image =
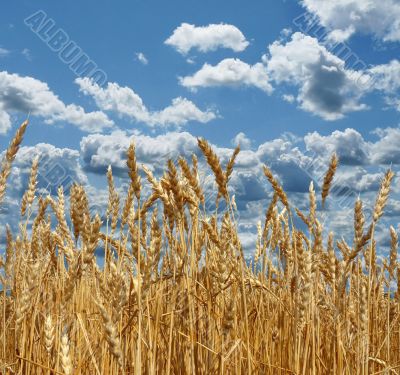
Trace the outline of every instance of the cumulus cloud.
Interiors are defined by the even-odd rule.
[[[11,119],[9,114],[3,110],[2,109],[1,105],[0,108],[0,134],[5,134],[11,127]]]
[[[310,158],[303,153],[295,144],[301,140],[289,134],[284,134],[279,138],[269,141],[260,144],[257,150],[257,155],[263,163],[267,163],[271,160],[276,160],[284,162],[293,161],[297,162],[301,167],[305,166],[310,163]]]
[[[377,138],[375,141],[366,141],[362,135],[354,129],[348,128],[343,131],[337,130],[326,136],[322,135],[317,132],[310,133],[304,136],[304,143],[306,150],[311,152],[317,156],[326,155],[336,152],[339,158],[341,165],[360,166],[385,166],[393,164],[395,165],[400,164],[400,151],[398,146],[400,142],[400,128],[386,127],[388,128],[378,128],[373,131]]]
[[[23,77],[17,74],[12,74],[5,71],[0,71],[0,133],[5,134],[11,126],[9,114],[18,112],[29,113],[44,118],[44,122],[48,124],[52,124],[56,122],[66,122],[76,126],[82,130],[88,132],[97,132],[108,128],[112,128],[115,124],[104,113],[99,111],[86,113],[83,108],[74,104],[65,105],[50,89],[46,83],[31,77]]]
[[[262,63],[257,63],[254,65],[250,65],[238,59],[232,58],[228,58],[223,60],[215,66],[205,63],[201,69],[191,76],[181,77],[180,80],[180,84],[186,87],[193,89],[200,87],[235,86],[234,87],[244,86],[255,87],[269,94],[273,91],[266,69]]]
[[[400,98],[396,97],[392,97],[389,96],[385,97],[385,102],[390,108],[394,108],[396,110],[400,112]]]
[[[236,52],[240,52],[246,49],[249,44],[242,32],[238,28],[233,25],[225,24],[211,24],[207,26],[197,26],[186,23],[182,23],[165,42],[165,44],[172,46],[181,54],[185,55],[192,49],[196,49],[202,52],[207,52],[216,50],[219,48],[226,48],[231,49]]]
[[[328,120],[336,120],[344,117],[346,113],[363,110],[367,108],[365,104],[360,103],[360,99],[365,92],[360,84],[362,80],[368,78],[361,73],[345,68],[345,62],[331,53],[315,38],[296,32],[288,42],[277,41],[269,46],[269,53],[263,57],[269,77],[278,84],[285,84],[294,85],[299,88],[298,94],[296,99],[302,109]]]
[[[391,94],[395,93],[400,87],[400,61],[396,60],[392,60],[392,61],[386,64],[377,65],[369,69],[369,73],[373,76],[374,84],[374,88]]]
[[[180,126],[192,121],[206,123],[216,118],[218,115],[210,110],[202,111],[192,102],[185,98],[180,97],[173,99],[172,104],[160,111],[149,111],[138,94],[128,87],[122,87],[115,83],[108,83],[105,88],[101,87],[97,84],[88,78],[78,78],[74,81],[80,86],[80,91],[94,99],[96,104],[101,110],[113,112],[120,116],[124,116],[138,122],[142,122],[151,126]]]
[[[112,165],[114,170],[119,176],[127,177],[126,168],[126,151],[131,141],[135,141],[138,162],[146,164],[157,173],[164,168],[168,159],[175,159],[179,156],[190,158],[193,153],[198,155],[199,161],[203,164],[204,170],[210,172],[210,177],[206,188],[211,191],[214,180],[197,145],[197,139],[188,132],[169,132],[165,134],[154,136],[141,135],[129,136],[124,132],[119,131],[108,135],[95,134],[84,137],[81,141],[81,155],[84,165],[84,169],[89,172],[103,174],[108,165]],[[235,168],[230,181],[230,189],[232,194],[236,194],[238,204],[256,200],[265,199],[270,188],[266,181],[262,171],[262,165],[267,163],[281,180],[287,190],[293,192],[307,192],[311,177],[307,166],[312,162],[311,158],[301,152],[290,139],[286,138],[263,143],[254,151],[248,143],[248,149],[243,149],[237,157]],[[214,146],[215,151],[221,160],[222,165],[226,165],[234,149]],[[238,139],[248,139],[244,134],[240,134]]]
[[[315,15],[323,26],[331,30],[342,37],[342,40],[350,37],[354,32],[358,32],[372,35],[387,42],[396,42],[400,41],[400,3],[396,0],[301,0],[301,4],[311,13]]]
[[[282,99],[289,103],[295,103],[303,110],[329,121],[333,121],[341,119],[351,112],[362,111],[369,108],[362,100],[365,96],[374,91],[383,92],[386,105],[400,111],[400,101],[398,93],[400,88],[400,62],[396,60],[368,68],[354,55],[357,60],[352,66],[346,65],[350,59],[348,52],[342,57],[344,50],[335,53],[335,48],[331,49],[332,45],[300,32],[295,32],[290,36],[290,30],[285,30],[279,39],[268,46],[268,52],[262,58],[261,62],[251,65],[237,58],[227,58],[214,65],[206,63],[197,71],[191,75],[178,78],[181,85],[193,91],[207,87],[255,87],[268,94],[272,93],[275,87],[289,88],[291,93],[283,92]],[[330,41],[336,42],[345,39],[344,32],[336,30],[330,33]]]
[[[382,173],[369,172],[365,169],[360,167],[354,167],[350,168],[344,169],[338,171],[335,181],[335,192],[344,192],[353,191],[354,194],[372,191],[374,192],[379,190],[380,185],[382,177]]]
[[[338,29],[331,31],[327,36],[329,42],[334,43],[343,43],[348,39],[354,34],[355,30],[353,26],[351,26],[343,30],[339,29]]]
[[[198,153],[197,143],[197,139],[188,132],[169,132],[165,134],[154,136],[143,135],[129,136],[124,131],[118,131],[108,135],[95,134],[82,138],[80,145],[81,151],[81,156],[86,170],[96,173],[104,173],[108,165],[112,165],[115,171],[120,174],[126,171],[126,152],[131,142],[135,141],[137,159],[139,163],[148,164],[151,169],[160,169],[164,167],[168,159],[176,159],[179,155],[189,156],[193,153]]]
[[[303,153],[299,148],[295,146],[291,140],[284,137],[263,143],[259,146],[256,152],[257,156],[262,164],[265,164],[278,175],[286,192],[297,192],[304,193],[308,191],[309,184],[313,177],[312,159]]]
[[[372,162],[376,164],[400,164],[400,149],[399,145],[400,139],[400,128],[390,128],[378,129],[374,132],[379,136],[379,140],[371,145]]]
[[[360,165],[369,164],[370,159],[369,150],[370,146],[359,132],[353,129],[348,128],[343,131],[338,130],[329,135],[325,136],[321,135],[317,132],[315,132],[308,134],[304,137],[304,142],[307,150],[311,151],[319,155],[330,154],[336,152],[339,158],[341,164],[348,165]]]
[[[248,138],[246,134],[242,132],[239,132],[231,141],[231,142],[234,147],[239,146],[243,150],[252,148],[251,147],[252,141]]]
[[[388,65],[379,66],[365,70],[354,70],[346,67],[345,61],[335,55],[315,38],[296,31],[289,39],[283,37],[271,44],[268,48],[268,53],[262,57],[262,62],[251,65],[237,58],[227,58],[214,65],[206,63],[194,74],[178,78],[181,85],[195,91],[199,88],[210,87],[255,87],[270,95],[273,91],[275,85],[294,87],[298,94],[283,94],[282,99],[290,103],[297,103],[301,109],[329,121],[337,120],[342,118],[349,113],[368,109],[367,105],[362,102],[362,98],[373,90],[386,91],[397,89],[400,81],[399,72],[400,63],[395,61]],[[398,101],[391,98],[390,103],[394,106],[398,106]]]
[[[393,60],[388,63],[374,66],[368,70],[368,74],[370,74],[373,84],[373,89],[381,91],[386,95],[384,99],[386,104],[390,107],[400,111],[400,101],[399,97],[400,83],[400,60]]]
[[[21,147],[13,164],[9,179],[12,183],[7,184],[6,199],[3,203],[0,212],[0,242],[4,242],[5,232],[5,223],[10,224],[15,231],[18,226],[21,198],[28,185],[30,172],[32,161],[36,155],[39,159],[39,165],[37,185],[37,191],[38,195],[56,194],[59,186],[63,187],[66,195],[68,195],[70,187],[74,182],[88,186],[89,183],[86,175],[81,167],[79,151],[67,148],[58,148],[50,144],[45,143],[41,143],[34,146],[25,146]],[[3,151],[1,157],[5,156]]]
[[[22,147],[18,153],[13,168],[14,176],[9,177],[13,180],[13,188],[20,192],[26,188],[32,161],[33,157],[37,156],[39,160],[38,183],[37,187],[41,190],[46,190],[50,193],[55,193],[59,185],[63,186],[66,191],[72,183],[87,184],[88,180],[80,164],[80,154],[78,150],[67,148],[58,148],[53,145],[45,143],[40,143],[36,145],[28,147]],[[19,189],[19,185],[18,181],[21,181],[21,189]]]
[[[200,176],[200,181],[206,193],[207,198],[207,207],[213,210],[216,196],[215,180],[212,172],[206,163],[197,145],[197,138],[186,132],[171,132],[161,135],[154,136],[140,135],[130,137],[124,132],[115,132],[109,135],[89,135],[81,140],[81,155],[85,171],[93,173],[104,174],[108,165],[112,165],[114,174],[124,179],[128,177],[126,166],[126,151],[131,141],[135,141],[138,164],[144,164],[151,169],[156,176],[160,176],[166,165],[168,159],[176,160],[180,155],[189,160],[194,153],[198,156],[201,171]],[[254,151],[244,150],[238,156],[235,169],[230,179],[229,190],[236,195],[236,201],[240,210],[247,210],[246,205],[250,202],[265,199],[267,195],[268,186],[262,173],[260,162]],[[224,148],[213,146],[221,160],[222,165],[226,165],[233,151],[231,148]]]
[[[336,151],[342,159],[334,181],[334,186],[323,218],[330,229],[341,223],[336,218],[351,220],[355,198],[360,193],[364,202],[373,204],[383,173],[379,168],[383,159],[378,157],[379,142],[386,142],[393,138],[393,144],[399,143],[394,136],[396,129],[389,129],[375,131],[378,139],[375,143],[365,141],[354,129],[348,129],[325,136],[315,133],[310,134],[303,138],[297,138],[288,134],[253,147],[250,142],[239,154],[229,185],[230,192],[235,195],[240,217],[239,231],[245,240],[249,250],[256,231],[256,221],[262,220],[271,196],[271,188],[262,171],[262,164],[268,165],[287,191],[292,204],[306,211],[309,182],[314,179],[316,190],[321,182],[318,176],[319,172],[325,173],[331,151]],[[84,184],[89,194],[91,205],[99,212],[106,206],[107,191],[91,186],[87,177],[93,174],[99,174],[103,176],[108,165],[112,165],[118,187],[124,195],[128,177],[126,166],[126,152],[131,141],[135,141],[138,164],[147,164],[159,178],[168,159],[176,160],[179,155],[189,159],[193,153],[197,154],[201,170],[200,179],[211,205],[215,196],[214,176],[197,146],[197,138],[187,132],[169,132],[158,135],[151,135],[138,134],[133,136],[123,131],[115,131],[110,134],[90,134],[81,139],[80,150],[62,149],[46,144],[40,144],[33,147],[22,147],[12,172],[13,184],[7,194],[9,202],[5,209],[18,211],[19,199],[27,185],[32,157],[37,154],[41,157],[38,189],[55,193],[55,187],[60,184],[67,188],[74,181]],[[222,166],[226,165],[237,141],[248,140],[247,134],[239,133],[232,142],[232,147],[212,146],[220,158]],[[398,216],[398,205],[394,204],[389,213],[393,218]],[[314,162],[317,157],[323,160],[322,167]],[[149,187],[145,181],[144,196],[148,193]],[[343,234],[347,236],[347,228],[338,228],[344,230]],[[364,164],[363,157],[369,162]],[[365,148],[364,153],[359,150]],[[350,152],[353,147],[356,151]]]
[[[386,214],[387,216],[396,217],[400,216],[400,202],[399,200],[391,199],[391,201],[390,199],[386,208]]]
[[[180,155],[189,160],[194,153],[198,156],[201,172],[200,177],[201,183],[206,192],[207,199],[207,206],[213,206],[216,196],[215,179],[212,172],[206,163],[197,145],[197,138],[186,132],[171,132],[156,136],[138,135],[130,137],[124,132],[115,132],[108,135],[89,135],[81,140],[81,156],[85,171],[93,173],[104,174],[108,165],[112,165],[114,173],[120,177],[127,178],[126,161],[126,151],[131,141],[135,142],[138,163],[147,165],[158,177],[164,169],[168,159],[176,160]],[[265,199],[269,188],[262,173],[260,161],[255,151],[249,150],[243,150],[238,156],[235,168],[230,180],[229,189],[236,197],[236,201],[241,210],[245,210],[247,203]],[[214,146],[216,152],[220,158],[222,165],[226,165],[234,149]]]

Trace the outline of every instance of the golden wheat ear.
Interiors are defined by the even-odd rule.
[[[32,204],[34,200],[35,196],[37,180],[39,162],[39,158],[35,157],[32,163],[29,180],[28,187],[23,196],[21,202],[21,216],[25,215],[26,211]]]
[[[384,178],[382,180],[379,192],[375,203],[373,215],[373,222],[376,223],[384,213],[384,209],[387,203],[389,197],[390,189],[391,182],[394,176],[394,173],[390,168],[385,174]]]
[[[21,142],[22,144],[23,137],[29,122],[27,118],[19,127],[6,152],[6,154],[3,160],[0,175],[0,204],[4,197],[5,193],[7,180],[10,174],[11,170],[12,163],[14,160],[19,149]]]
[[[240,145],[238,145],[234,150],[232,155],[227,165],[225,173],[226,177],[226,181],[228,182],[232,174],[235,162],[238,155],[240,151]]]
[[[337,156],[335,152],[331,158],[330,164],[326,174],[324,178],[324,180],[321,193],[322,203],[322,207],[326,206],[325,205],[326,199],[328,197],[330,189],[331,189],[333,179],[337,169],[338,163],[339,161]]]
[[[138,200],[140,199],[141,185],[141,179],[138,170],[135,144],[132,142],[129,147],[127,153],[127,164],[131,181],[132,188],[135,195]]]
[[[226,175],[223,171],[221,167],[219,158],[212,149],[208,142],[204,139],[200,138],[198,140],[198,145],[204,155],[209,166],[214,173],[216,182],[218,187],[219,195],[223,197],[228,200],[227,181]]]
[[[274,191],[281,201],[282,203],[287,209],[289,212],[289,202],[287,196],[282,187],[279,183],[275,178],[269,168],[265,165],[264,164],[263,169],[264,173],[268,180],[272,186]]]

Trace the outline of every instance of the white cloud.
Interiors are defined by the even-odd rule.
[[[386,93],[392,94],[400,89],[400,61],[396,60],[392,60],[392,61],[386,64],[377,65],[371,68],[367,71],[372,75],[375,89],[384,91]]]
[[[292,30],[291,28],[284,28],[280,33],[281,37],[286,38],[291,35],[293,31]]]
[[[197,138],[186,132],[170,132],[156,136],[150,136],[141,134],[134,136],[130,136],[120,130],[108,135],[95,134],[82,138],[80,145],[82,158],[86,169],[94,172],[103,173],[109,164],[118,172],[126,171],[126,152],[131,142],[135,142],[138,163],[143,163],[148,164],[151,169],[160,169],[164,167],[168,159],[174,159],[181,155],[190,157],[192,153],[198,153]]]
[[[384,161],[369,153],[372,144],[367,142],[353,129],[348,129],[342,132],[335,132],[327,136],[323,136],[316,133],[310,134],[302,140],[288,135],[263,143],[256,149],[252,149],[250,143],[238,156],[236,165],[230,181],[230,191],[236,195],[236,200],[239,211],[239,233],[246,242],[246,249],[250,249],[255,230],[256,221],[263,219],[269,200],[271,189],[262,172],[262,164],[267,164],[282,183],[292,203],[302,209],[307,210],[308,187],[311,179],[319,172],[314,165],[314,157],[299,149],[311,144],[318,155],[328,162],[330,151],[335,151],[343,158],[347,155],[349,164],[356,164],[350,167],[343,164],[343,159],[334,181],[335,188],[329,200],[326,215],[326,225],[331,229],[341,229],[340,235],[351,236],[351,230],[344,226],[340,227],[340,221],[352,219],[355,196],[360,193],[364,202],[373,202],[376,196],[372,192],[378,189],[382,173],[370,165],[361,166],[363,157],[376,163]],[[91,206],[96,205],[100,211],[106,207],[107,191],[97,189],[90,185],[84,172],[97,173],[103,175],[108,165],[112,165],[115,175],[127,179],[118,181],[121,188],[125,186],[128,177],[126,171],[126,151],[131,140],[135,140],[138,162],[146,164],[153,169],[158,178],[168,158],[175,159],[181,155],[189,159],[193,153],[198,155],[201,174],[209,177],[200,177],[208,198],[215,190],[212,185],[214,178],[198,148],[196,137],[186,132],[170,132],[161,135],[151,136],[140,134],[132,136],[122,131],[116,131],[108,135],[92,134],[81,139],[80,150],[60,149],[48,144],[40,144],[33,147],[22,147],[16,159],[12,173],[13,184],[7,193],[8,200],[5,210],[19,211],[18,201],[27,184],[32,157],[37,154],[41,154],[39,185],[40,190],[51,187],[52,193],[60,180],[74,180],[86,185],[90,198]],[[373,144],[372,153],[387,149],[388,153],[393,152],[393,146],[399,142],[400,129],[377,129],[378,141]],[[214,149],[221,159],[221,164],[225,166],[232,152],[232,148],[219,147],[214,145]],[[398,218],[398,204],[393,206],[388,215]],[[340,189],[352,192],[346,201],[342,200]],[[247,134],[239,133],[235,140],[248,140]],[[0,212],[0,222],[4,223],[5,218],[10,217]],[[378,142],[388,142],[393,140],[390,147]],[[144,178],[145,194],[149,187]]]
[[[384,100],[388,107],[393,108],[398,111],[400,111],[400,61],[398,60],[393,60],[386,64],[377,65],[369,69],[368,72],[372,77],[373,87],[376,90],[382,91],[385,95]]]
[[[180,155],[189,160],[194,153],[198,156],[200,173],[200,182],[204,189],[207,198],[206,205],[210,210],[215,209],[214,202],[216,197],[213,174],[207,165],[197,145],[197,138],[186,132],[171,132],[156,136],[138,135],[131,137],[124,132],[119,131],[108,135],[95,134],[84,137],[81,142],[81,157],[86,171],[103,174],[108,165],[112,165],[114,174],[127,178],[126,163],[126,151],[131,141],[135,141],[137,159],[139,164],[143,163],[152,169],[157,177],[161,175],[168,159],[176,160]],[[264,216],[262,203],[267,197],[269,188],[263,175],[261,165],[256,152],[249,150],[243,150],[238,156],[235,169],[230,181],[230,191],[236,195],[236,201],[239,211],[241,225],[239,229],[241,233],[255,228],[256,221]],[[224,148],[212,146],[221,159],[222,166],[226,164],[233,150],[232,148]],[[144,178],[144,185],[148,185]]]
[[[339,169],[338,173],[336,174],[334,190],[337,191],[347,192],[352,191],[356,194],[364,192],[369,192],[371,191],[375,192],[379,190],[380,185],[382,178],[382,173],[369,173],[366,169],[359,167],[354,166],[347,169]]]
[[[18,205],[19,207],[21,197],[28,186],[31,166],[33,158],[37,156],[39,159],[39,164],[37,184],[37,190],[38,194],[56,194],[58,186],[63,186],[66,195],[69,193],[69,189],[73,182],[85,185],[88,185],[88,179],[82,168],[79,160],[80,156],[79,151],[67,148],[58,148],[50,144],[45,143],[41,143],[34,146],[25,146],[21,147],[13,164],[10,176],[12,184],[8,184],[6,193],[7,203],[15,206],[13,215],[5,215],[5,220],[18,220],[18,216],[14,212],[19,212]],[[0,217],[0,221],[4,223],[4,218]],[[5,156],[3,151],[1,157]],[[1,209],[0,214],[4,212]]]
[[[301,139],[288,135],[263,143],[255,150],[250,148],[242,151],[239,155],[229,185],[230,192],[235,195],[238,208],[238,233],[243,238],[246,251],[251,251],[256,237],[256,222],[263,218],[271,196],[271,189],[262,172],[262,164],[267,164],[283,185],[291,203],[307,213],[308,207],[308,189],[310,181],[314,179],[315,187],[318,191],[327,167],[331,151],[336,151],[342,159],[335,177],[331,193],[325,210],[320,213],[319,219],[324,221],[326,230],[336,230],[338,237],[343,237],[351,241],[353,234],[351,228],[342,223],[352,220],[354,203],[358,195],[363,199],[367,223],[369,220],[369,210],[373,205],[383,172],[376,167],[385,167],[370,153],[372,144],[365,141],[355,129],[348,129],[342,132],[335,132],[327,136],[315,133]],[[154,170],[156,176],[160,176],[168,158],[176,159],[180,154],[189,159],[193,152],[198,155],[201,175],[205,174],[201,181],[210,205],[213,200],[212,195],[215,190],[213,186],[214,178],[197,147],[197,139],[187,132],[180,133],[172,132],[157,136],[138,135],[131,138],[135,140],[137,147],[137,156],[139,163],[145,163]],[[127,178],[125,158],[126,150],[131,140],[125,132],[116,132],[110,135],[89,135],[83,138],[81,144],[81,155],[86,171],[103,174],[109,164],[113,165],[113,171],[120,176]],[[400,141],[394,137],[394,129],[378,129],[376,147],[384,150],[385,145],[378,145],[380,140],[393,138],[393,146]],[[214,149],[225,166],[233,150],[213,145]],[[397,220],[399,215],[399,204],[392,200],[394,207],[389,207],[383,220]],[[315,155],[299,149],[311,144],[315,144]],[[244,133],[235,138],[248,139]],[[322,165],[315,162],[315,157],[323,161]],[[398,194],[398,189],[393,189],[394,194]],[[393,185],[399,184],[396,180]],[[388,153],[394,149],[389,148]],[[365,164],[363,158],[367,160]]]
[[[8,113],[1,109],[1,106],[0,108],[0,134],[5,134],[11,127],[11,119]]]
[[[379,138],[377,142],[373,143],[371,146],[372,161],[376,164],[400,164],[400,128],[389,128],[391,127],[383,129],[377,129],[375,133],[377,134]]]
[[[69,191],[73,182],[84,185],[90,193],[94,189],[90,187],[88,179],[81,166],[79,151],[67,148],[58,148],[53,145],[45,143],[41,143],[34,146],[24,146],[20,148],[12,167],[10,178],[11,183],[7,185],[6,196],[0,211],[0,243],[3,243],[5,236],[5,223],[9,223],[13,231],[17,231],[20,218],[18,214],[20,211],[20,204],[23,193],[27,189],[32,161],[35,156],[39,156],[39,166],[36,192],[38,196],[51,194],[55,195],[59,186],[63,187],[65,195],[69,195]],[[99,196],[98,192],[95,194],[90,194],[91,208],[94,201],[95,203]],[[66,209],[68,213],[68,199],[66,199]],[[28,222],[28,230],[32,221],[32,217]],[[34,211],[38,206],[34,204]],[[107,202],[103,207],[107,208]],[[4,152],[0,156],[4,157]]]
[[[242,150],[250,149],[251,147],[252,141],[248,138],[246,134],[242,132],[239,132],[232,140],[231,142],[234,147],[238,146],[239,145]]]
[[[329,42],[336,43],[344,43],[347,39],[351,38],[350,37],[355,31],[353,26],[351,26],[343,30],[337,29],[330,32],[327,36]]]
[[[44,118],[45,123],[50,124],[63,121],[74,125],[87,132],[96,132],[108,128],[112,128],[115,124],[102,112],[85,112],[83,108],[74,104],[66,105],[51,91],[46,83],[31,77],[23,77],[17,74],[11,74],[3,70],[0,74],[0,133],[5,134],[10,127],[10,120],[9,113],[17,112],[28,113]]]
[[[283,94],[282,99],[290,103],[295,103],[303,110],[311,113],[328,121],[333,121],[344,118],[348,113],[370,109],[362,100],[365,96],[375,90],[385,93],[384,100],[388,106],[400,110],[400,101],[398,93],[400,86],[400,62],[396,59],[387,64],[378,65],[367,69],[365,64],[359,68],[360,59],[351,67],[346,65],[349,56],[341,58],[334,53],[335,49],[331,50],[332,45],[320,42],[316,38],[297,32],[289,37],[290,29],[284,29],[280,38],[268,46],[268,53],[262,57],[262,62],[251,65],[237,58],[227,58],[214,65],[206,63],[194,74],[178,78],[181,85],[193,91],[207,87],[256,87],[270,95],[273,91],[275,86],[293,86],[298,90],[296,94]],[[329,35],[330,42],[344,40],[350,30],[333,30]]]
[[[391,108],[393,108],[399,112],[400,112],[400,98],[396,97],[392,97],[389,96],[385,97],[385,103]]]
[[[137,52],[136,55],[137,60],[143,64],[143,65],[147,65],[149,62],[147,58],[144,54],[145,53],[139,52]]]
[[[87,184],[88,180],[79,162],[80,154],[78,150],[67,148],[58,148],[53,145],[45,143],[40,143],[34,146],[23,146],[18,153],[14,164],[13,165],[15,175],[23,176],[22,187],[22,191],[26,188],[33,157],[38,155],[39,159],[38,184],[38,189],[44,189],[54,194],[57,190],[57,185],[63,185],[65,189],[75,182],[81,184]],[[13,182],[14,186],[18,186],[17,179],[13,177]]]
[[[153,125],[158,125],[156,124],[165,125],[183,125],[190,121],[197,121],[202,123],[206,123],[216,118],[218,116],[213,112],[209,110],[204,112],[199,109],[195,104],[186,98],[179,97],[172,100],[172,104],[164,109],[163,110],[151,113],[149,123]]]
[[[400,41],[400,3],[396,0],[302,0],[301,2],[308,11],[317,16],[321,24],[342,37],[341,39],[346,39],[354,32],[358,32],[366,34],[370,34],[385,41],[390,41],[395,42]]]
[[[122,87],[115,83],[108,83],[106,88],[101,87],[88,78],[78,78],[74,81],[79,85],[81,92],[92,97],[95,101],[97,106],[102,110],[115,112],[118,116],[125,116],[135,121],[144,123],[151,126],[180,126],[185,124],[190,121],[197,121],[202,123],[206,123],[216,118],[216,114],[210,110],[202,111],[192,102],[187,99],[179,97],[172,100],[172,104],[164,109],[159,111],[149,111],[142,101],[141,97],[128,87]]]
[[[197,49],[201,52],[206,52],[213,51],[219,48],[229,48],[236,52],[240,52],[246,49],[249,44],[242,32],[235,26],[227,24],[211,24],[207,26],[202,26],[198,27],[194,25],[186,23],[182,23],[165,42],[165,44],[172,46],[181,54],[185,55],[193,48]]]
[[[388,165],[400,165],[400,149],[398,146],[400,142],[400,128],[386,127],[388,128],[377,128],[372,132],[378,138],[374,141],[366,141],[360,133],[354,129],[348,128],[343,131],[336,130],[329,135],[324,136],[316,132],[310,133],[304,136],[304,143],[307,150],[312,152],[318,156],[329,155],[336,151],[341,165],[360,166],[374,166],[385,167]]]
[[[310,172],[312,172],[312,159],[306,155],[294,144],[293,140],[284,136],[280,138],[265,142],[258,147],[256,154],[260,162],[269,166],[279,177],[284,187],[287,192],[297,192],[304,193],[308,191],[308,187],[311,179]]]
[[[294,103],[296,99],[294,95],[288,94],[284,94],[283,96],[282,94],[282,99],[287,102],[290,103]]]
[[[238,59],[229,58],[223,60],[215,66],[204,64],[202,68],[193,75],[179,78],[181,85],[193,89],[200,87],[233,86],[252,86],[260,89],[269,94],[273,91],[266,69],[262,63],[258,63],[254,65],[250,65]]]
[[[365,92],[360,84],[361,80],[366,78],[362,73],[346,69],[344,61],[332,54],[314,38],[297,32],[292,35],[291,41],[277,41],[269,46],[269,53],[263,57],[269,77],[278,84],[286,84],[298,86],[299,91],[296,99],[302,109],[328,120],[336,120],[344,117],[346,113],[363,110],[367,108],[365,104],[359,103],[360,99]]]
[[[369,164],[370,159],[369,150],[369,144],[367,143],[359,132],[353,129],[348,128],[343,131],[338,130],[327,136],[323,136],[316,132],[308,134],[304,137],[304,142],[307,150],[311,151],[319,155],[329,155],[336,151],[339,158],[340,163],[346,165],[360,165]]]
[[[391,199],[388,203],[385,214],[388,216],[400,216],[400,201],[398,200]]]
[[[289,137],[283,135],[279,138],[274,139],[260,144],[256,152],[257,156],[261,162],[265,163],[276,162],[294,162],[300,166],[306,166],[310,161],[309,157],[305,156],[299,149],[299,148],[295,146],[295,142]]]
[[[81,141],[81,156],[86,170],[96,173],[103,173],[108,165],[112,165],[115,172],[126,176],[126,151],[131,141],[135,142],[138,162],[147,164],[150,168],[160,171],[165,165],[168,159],[175,159],[181,155],[188,158],[194,153],[199,156],[200,163],[204,162],[197,144],[197,138],[187,132],[169,132],[165,134],[154,136],[141,135],[129,136],[124,132],[118,131],[108,135],[94,134],[84,137]],[[252,200],[239,191],[252,191],[253,198],[260,195],[260,191],[256,192],[253,187],[260,185],[255,181],[263,181],[261,190],[264,194],[265,183],[262,171],[262,162],[270,165],[281,177],[286,184],[289,190],[298,188],[308,192],[309,176],[300,170],[310,162],[310,158],[306,156],[287,139],[278,139],[261,144],[256,151],[249,149],[241,151],[237,158],[235,170],[231,180],[231,187],[238,197],[243,196],[243,199]],[[221,160],[222,165],[226,165],[234,149],[214,146],[214,149]],[[238,138],[247,139],[244,134]],[[209,169],[205,164],[205,170]]]

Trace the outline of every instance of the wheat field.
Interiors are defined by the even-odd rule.
[[[325,239],[316,206],[319,200],[325,204],[339,161],[333,154],[319,197],[310,183],[309,212],[301,212],[291,205],[283,188],[268,167],[264,166],[265,182],[273,187],[274,195],[258,228],[258,234],[251,260],[246,259],[238,236],[236,203],[228,192],[228,185],[239,149],[235,150],[227,165],[223,166],[206,140],[199,139],[198,144],[214,176],[219,195],[216,211],[206,212],[204,203],[207,198],[200,183],[197,159],[169,161],[162,177],[158,180],[146,167],[138,165],[133,142],[126,155],[130,184],[125,196],[120,196],[115,186],[111,167],[107,173],[109,196],[106,221],[90,211],[88,197],[83,186],[73,185],[68,193],[59,188],[57,196],[41,196],[36,192],[38,159],[33,160],[29,182],[21,202],[21,220],[18,234],[7,228],[7,242],[1,262],[0,323],[0,362],[2,374],[347,374],[400,374],[400,270],[397,260],[398,237],[394,227],[386,228],[391,240],[390,258],[378,263],[374,229],[384,213],[394,172],[390,170],[383,176],[370,222],[365,219],[361,199],[354,202],[354,236],[348,244],[339,233],[331,233]],[[7,180],[27,126],[27,121],[20,127],[5,154],[0,173],[0,201],[5,197]],[[143,187],[146,183],[152,188],[151,196],[143,197]],[[303,230],[294,226],[295,216],[303,221]],[[99,267],[98,254],[104,255],[104,265]]]

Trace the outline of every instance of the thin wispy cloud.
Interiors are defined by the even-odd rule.
[[[149,62],[147,58],[144,54],[145,53],[139,52],[138,51],[135,55],[137,60],[138,61],[144,65],[147,65]]]
[[[21,53],[24,57],[26,60],[31,61],[32,61],[32,54],[30,50],[31,49],[25,48],[21,51]]]
[[[8,50],[8,49],[1,47],[0,48],[0,58],[2,58],[10,55],[11,51]]]

